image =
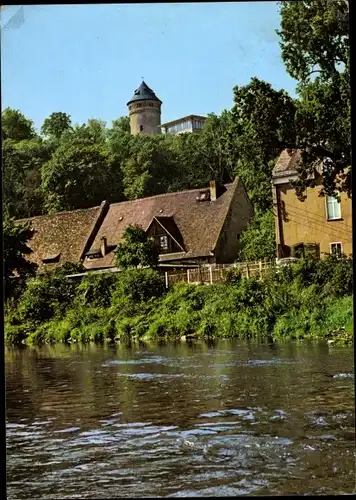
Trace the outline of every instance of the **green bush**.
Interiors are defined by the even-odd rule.
[[[4,326],[5,342],[8,344],[20,344],[27,339],[31,329],[27,327],[23,324],[15,325],[5,320]]]
[[[225,282],[228,284],[239,284],[242,278],[242,274],[240,269],[234,267],[229,269],[228,270],[225,277]]]
[[[115,325],[116,337],[121,340],[135,338],[139,338],[143,336],[147,331],[149,327],[148,319],[146,315],[139,315],[132,317],[128,317],[122,318],[117,320]]]
[[[347,296],[336,299],[330,297],[326,299],[325,304],[325,317],[323,325],[324,333],[327,334],[331,334],[336,331],[341,330],[345,330],[345,332],[352,335],[353,331],[353,297]]]
[[[114,286],[113,297],[114,301],[118,299],[125,298],[135,302],[143,302],[153,298],[157,298],[163,295],[166,291],[163,277],[159,275],[159,273],[150,269],[138,269],[132,268],[121,272],[117,275],[117,279]]]
[[[207,286],[180,283],[167,292],[162,277],[155,271],[148,269],[128,269],[118,275],[95,275],[86,277],[79,285],[56,273],[50,273],[28,281],[26,290],[18,304],[13,300],[6,303],[5,339],[7,343],[32,342],[101,342],[105,340],[140,338],[175,339],[187,334],[205,338],[222,337],[293,339],[304,338],[325,338],[346,343],[352,342],[352,260],[345,258],[339,259],[331,258],[319,261],[308,258],[290,266],[270,270],[262,281],[256,278],[241,278],[238,273],[232,272],[224,284]]]
[[[47,321],[55,316],[59,317],[64,314],[68,307],[72,304],[76,294],[77,283],[63,276],[59,270],[55,272],[37,276],[28,280],[27,286],[19,302],[19,306],[18,310],[21,318],[25,321],[29,321],[38,324],[44,321]]]
[[[108,307],[111,303],[111,295],[114,289],[117,279],[115,275],[111,273],[95,274],[91,274],[89,273],[80,283],[77,288],[77,302],[82,305],[87,305],[97,307]]]
[[[53,287],[52,281],[47,277],[37,277],[28,281],[28,284],[20,302],[19,309],[20,318],[25,321],[27,320],[37,324],[48,320],[54,316],[56,311],[56,307],[58,306],[56,299],[56,291]]]

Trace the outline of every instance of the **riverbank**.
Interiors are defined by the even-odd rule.
[[[68,280],[60,270],[29,281],[18,299],[6,305],[5,338],[8,344],[25,343],[111,341],[129,339],[178,339],[182,337],[209,338],[249,338],[277,340],[282,339],[326,339],[332,344],[350,345],[353,340],[352,260],[328,258],[320,261],[309,259],[285,268],[271,270],[263,280],[243,278],[237,271],[232,270],[227,274],[226,283],[212,286],[179,284],[167,292],[161,276],[153,270],[129,269],[117,275],[90,275],[80,283]]]

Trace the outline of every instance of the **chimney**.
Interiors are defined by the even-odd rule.
[[[213,180],[209,182],[210,194],[210,201],[216,201],[217,197],[217,182],[214,180]]]
[[[104,257],[106,255],[107,251],[107,241],[106,237],[102,237],[101,240],[101,245],[100,247],[102,256]]]

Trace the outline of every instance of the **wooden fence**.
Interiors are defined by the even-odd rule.
[[[225,281],[228,271],[233,268],[239,270],[244,277],[258,276],[261,279],[267,270],[275,266],[276,262],[257,261],[252,262],[245,262],[230,264],[218,264],[204,265],[195,269],[189,269],[173,274],[168,273],[167,271],[164,273],[165,277],[165,284],[168,289],[175,284],[181,282],[196,284],[215,284],[222,283]]]

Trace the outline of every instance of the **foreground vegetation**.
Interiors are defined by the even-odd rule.
[[[105,274],[89,275],[80,282],[74,282],[65,277],[66,270],[59,270],[29,279],[15,300],[8,300],[6,307],[5,334],[7,343],[77,342],[126,340],[131,339],[175,339],[191,336],[202,338],[234,337],[275,340],[284,339],[324,339],[340,344],[351,344],[353,336],[352,260],[347,258],[337,259],[330,257],[320,261],[309,259],[278,270],[271,270],[264,280],[242,278],[236,270],[229,270],[224,284],[210,286],[179,284],[167,292],[161,274],[151,269],[127,269],[119,274]]]

